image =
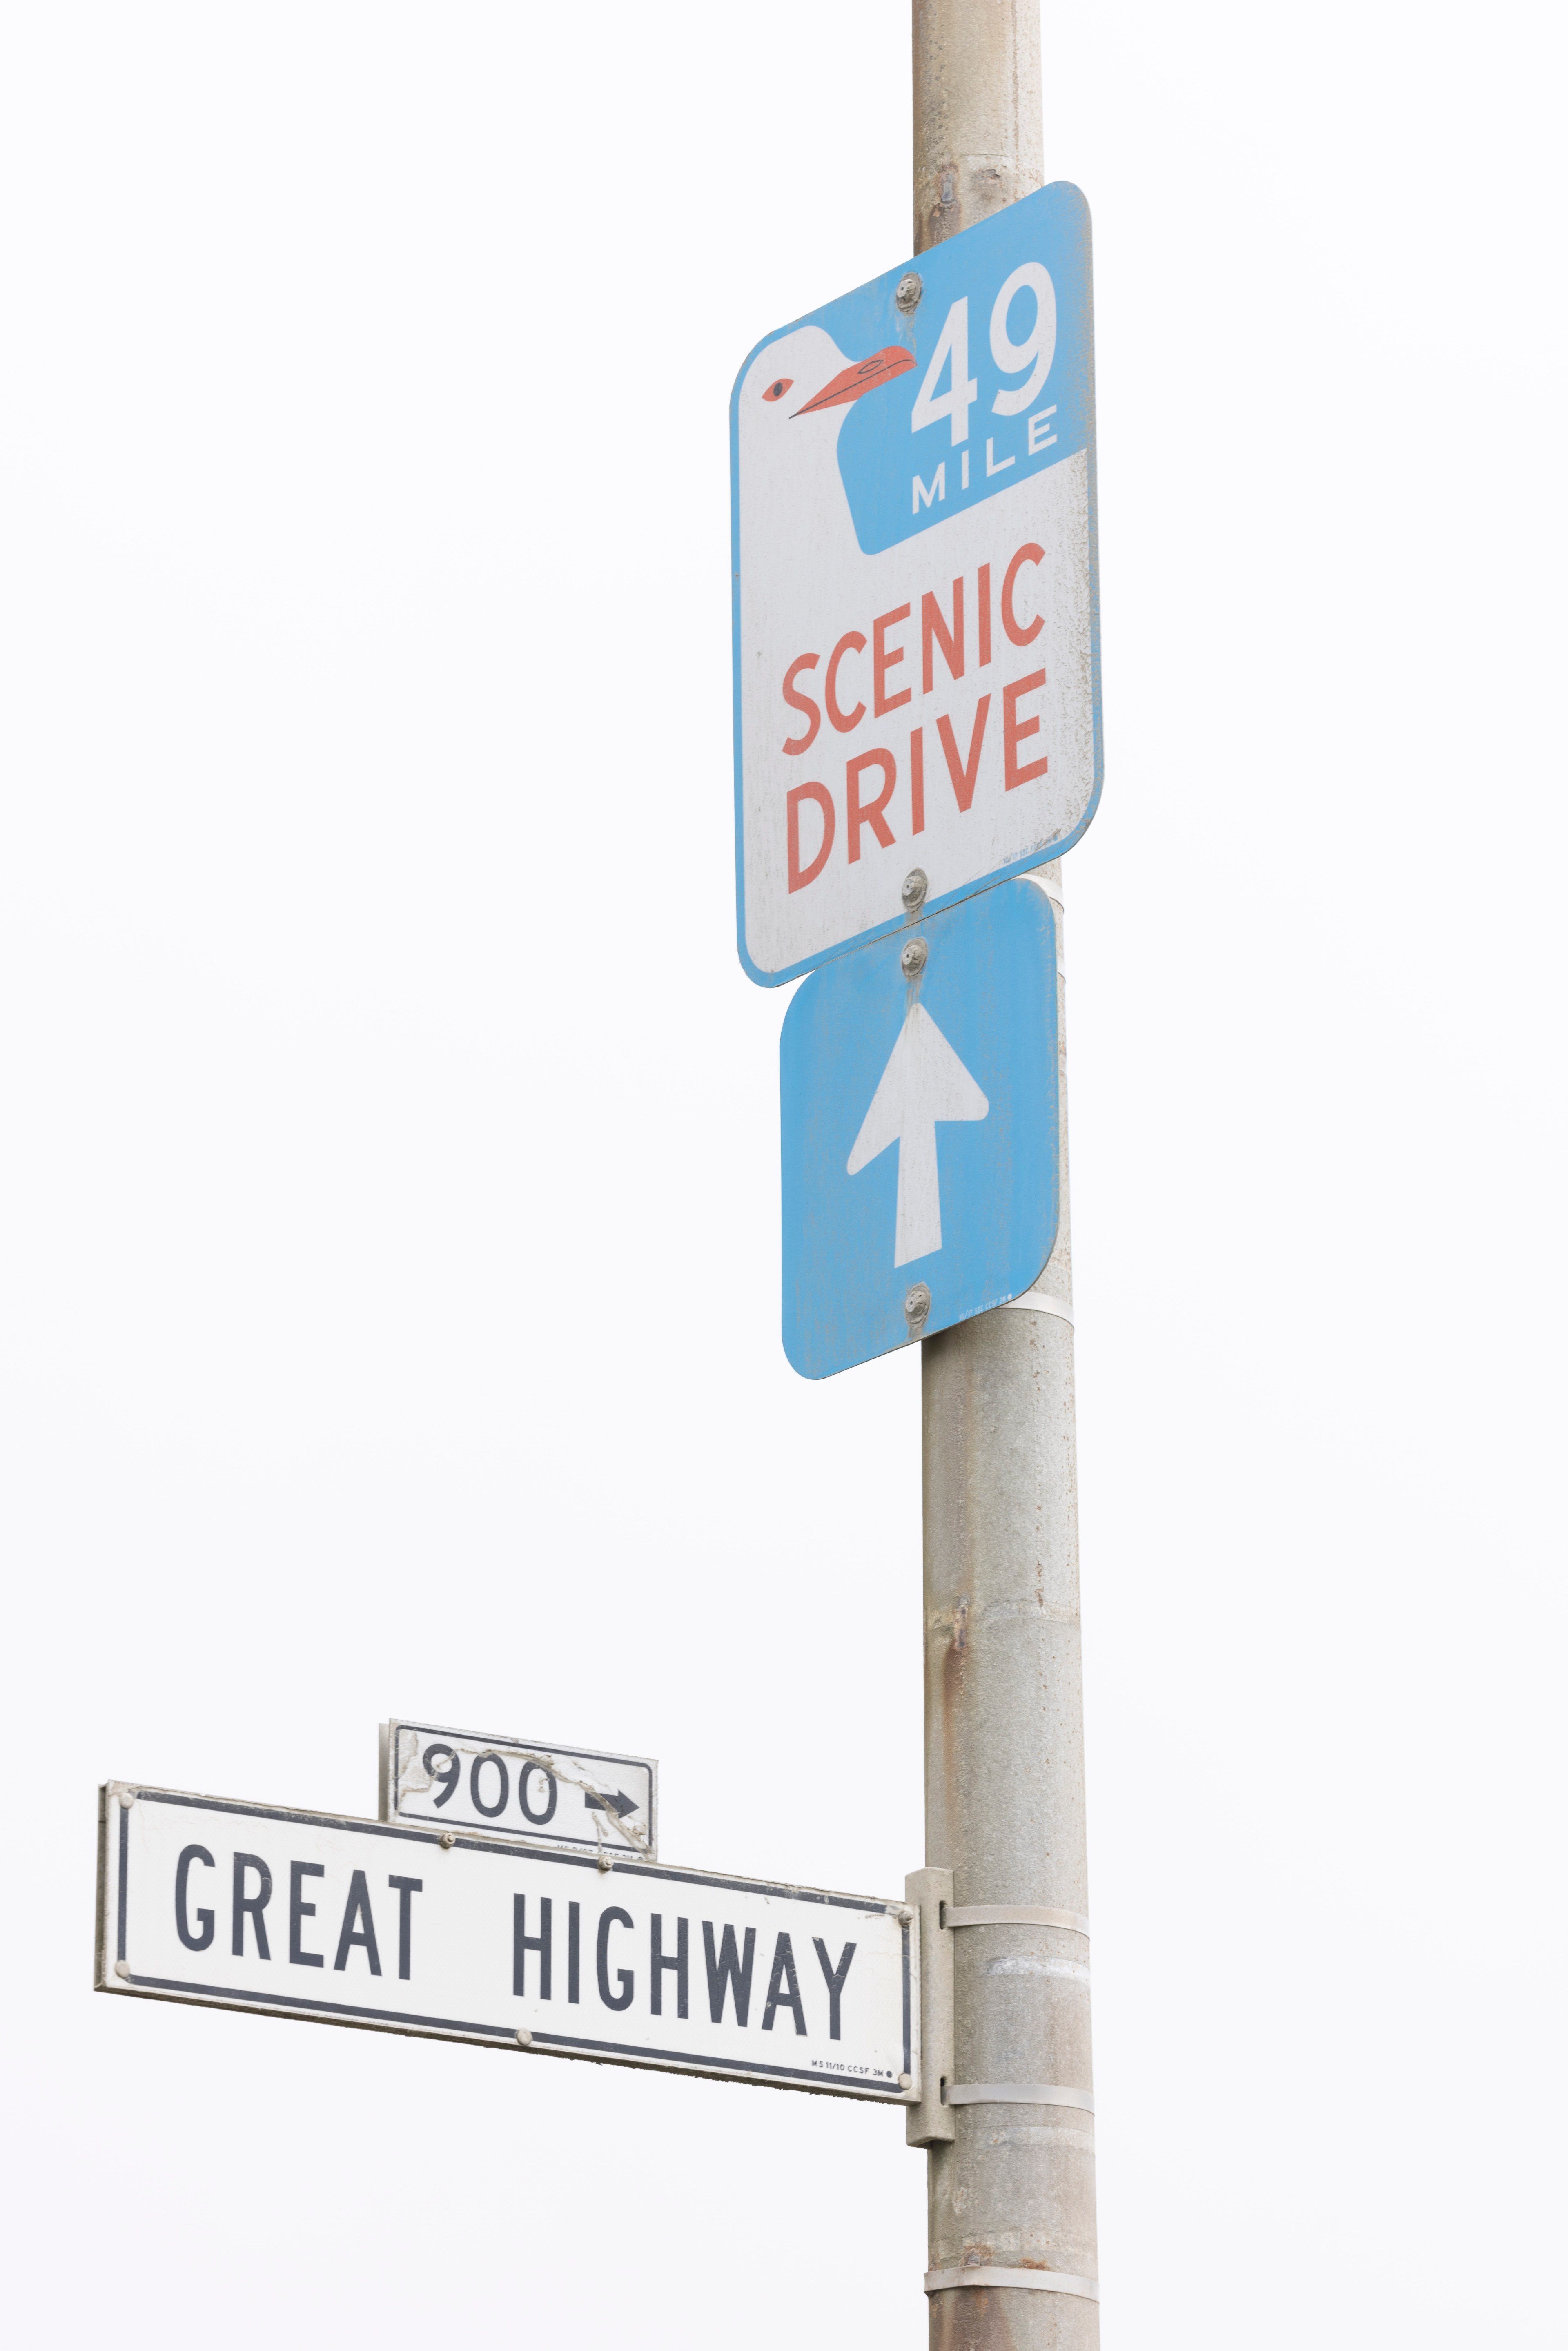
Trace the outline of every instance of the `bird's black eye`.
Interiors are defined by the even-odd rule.
[[[767,402],[776,402],[782,398],[791,388],[793,380],[781,378],[777,380],[766,389],[762,396]]]

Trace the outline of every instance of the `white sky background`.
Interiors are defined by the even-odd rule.
[[[748,985],[733,951],[726,400],[758,337],[909,251],[908,28],[901,0],[758,6],[56,5],[13,9],[0,36],[4,840],[0,841],[7,1808],[5,2275],[21,2341],[175,2346],[432,2337],[684,2351],[923,2343],[924,2173],[896,2112],[89,1995],[95,1785],[104,1776],[373,1813],[376,1722],[389,1711],[656,1754],[668,1859],[891,1895],[922,1858],[917,1393],[913,1353],[810,1386],[779,1344],[776,1040],[786,998]],[[1562,649],[1560,35],[1544,7],[1123,5],[1047,7],[1047,171],[1082,184],[1095,213],[1107,779],[1100,816],[1066,864],[1103,2320],[1106,2351],[1562,2344],[1561,1267],[1563,724],[1546,685]]]

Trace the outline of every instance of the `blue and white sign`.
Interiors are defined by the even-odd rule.
[[[789,1004],[781,1037],[784,1348],[793,1367],[809,1377],[824,1377],[1004,1303],[1033,1285],[1051,1254],[1058,1221],[1059,1116],[1055,925],[1050,900],[1030,882],[1016,880],[922,920],[811,975]]]
[[[1059,183],[767,338],[741,367],[731,406],[737,893],[741,960],[752,979],[771,986],[903,926],[904,877],[917,865],[927,874],[932,912],[1063,852],[1091,820],[1102,775],[1094,499],[1093,397],[1089,213],[1081,193]]]

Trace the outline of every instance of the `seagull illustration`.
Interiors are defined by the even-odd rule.
[[[802,784],[842,797],[846,758],[866,747],[869,732],[852,741],[819,718],[808,749],[796,756],[782,747],[802,723],[783,698],[788,664],[811,655],[800,673],[820,694],[836,645],[848,635],[863,649],[875,616],[910,600],[911,551],[902,546],[868,555],[861,549],[838,458],[840,433],[860,401],[876,398],[916,364],[914,351],[898,344],[852,357],[822,327],[805,324],[777,337],[755,356],[742,377],[735,405],[739,453],[737,647],[744,741],[747,869],[787,869],[789,791]],[[847,877],[862,870],[846,864],[823,872],[811,911],[826,936],[843,920],[836,903]],[[870,722],[873,699],[868,653],[849,653],[840,675]],[[764,966],[782,961],[764,929],[751,946]],[[787,893],[763,893],[770,906]]]
[[[776,578],[780,555],[788,570],[798,548],[800,559],[852,556],[862,562],[836,458],[839,432],[852,404],[915,367],[915,353],[902,345],[891,345],[859,360],[850,360],[823,329],[808,325],[792,330],[768,345],[755,359],[744,381],[737,405],[742,479],[751,485],[754,498],[766,485],[766,501],[776,520],[781,509],[771,494],[781,493],[782,508],[800,519],[795,544],[781,549],[770,537],[769,567],[789,601],[797,582]],[[744,543],[747,509],[742,506],[741,525]]]

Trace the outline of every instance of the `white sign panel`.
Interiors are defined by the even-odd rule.
[[[498,1738],[397,1719],[382,1727],[381,1752],[381,1817],[427,1822],[594,1853],[637,1853],[649,1859],[656,1857],[657,1766],[653,1761],[510,1738]]]
[[[110,1782],[100,1798],[97,1989],[327,2022],[906,2103],[919,2096],[917,1916],[899,1904],[627,1860],[607,1868],[590,1857],[392,1823],[371,1823]]]
[[[750,977],[770,986],[903,925],[912,906],[932,911],[1061,853],[1091,820],[1102,774],[1089,218],[1080,192],[1061,183],[1040,192],[765,340],[742,367],[732,399],[735,743],[740,954]]]

